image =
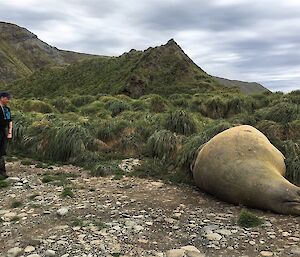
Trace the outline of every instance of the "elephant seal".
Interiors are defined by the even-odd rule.
[[[300,215],[300,188],[294,185],[284,178],[285,172],[284,155],[270,143],[266,136],[256,129],[248,125],[243,125],[228,129],[218,134],[205,144],[199,152],[192,168],[193,176],[197,186],[208,193],[215,196],[220,199],[235,204],[242,204],[250,207],[267,210],[283,214]]]

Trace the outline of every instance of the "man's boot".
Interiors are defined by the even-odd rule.
[[[2,180],[7,178],[8,176],[6,172],[5,163],[4,156],[1,156],[0,159],[0,179],[2,179]]]

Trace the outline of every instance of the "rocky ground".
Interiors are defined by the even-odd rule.
[[[285,216],[254,210],[250,210],[264,220],[264,224],[254,228],[243,228],[237,225],[237,220],[243,207],[230,205],[219,201],[201,192],[195,188],[184,185],[179,186],[167,184],[157,181],[127,177],[117,180],[110,177],[101,178],[91,177],[87,171],[71,166],[55,167],[51,169],[23,165],[17,162],[7,164],[10,177],[10,186],[0,189],[0,256],[28,256],[32,257],[47,256],[69,257],[74,256],[162,256],[172,257],[181,256],[204,256],[208,257],[223,256],[300,256],[300,217]],[[55,178],[44,175],[58,172],[66,173],[71,176],[56,175]]]

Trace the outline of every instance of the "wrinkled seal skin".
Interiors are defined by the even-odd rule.
[[[193,176],[198,187],[222,200],[235,204],[242,204],[251,207],[272,211],[283,214],[300,215],[300,188],[294,185],[284,178],[285,170],[284,155],[270,143],[268,139],[258,130],[248,125],[242,125],[224,131],[214,137],[202,147],[192,168]]]

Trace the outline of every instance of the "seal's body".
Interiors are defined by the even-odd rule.
[[[284,178],[285,170],[284,155],[270,143],[268,139],[258,130],[248,125],[242,125],[224,131],[214,137],[202,147],[198,155],[192,170],[195,181],[198,186],[205,191],[225,201],[236,204],[242,204],[251,207],[262,209],[271,210],[278,213],[300,215],[300,188],[294,185]]]

